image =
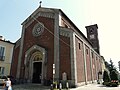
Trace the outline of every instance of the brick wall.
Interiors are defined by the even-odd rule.
[[[38,22],[35,21],[29,26],[25,29],[24,42],[23,49],[22,60],[22,64],[20,65],[24,65],[25,56],[25,52],[34,45],[37,45],[46,49],[47,53],[47,79],[51,79],[53,77],[52,74],[52,67],[54,59],[54,35],[53,37],[54,32],[54,19],[47,18],[43,17],[39,17],[38,20],[43,23],[46,28],[48,28],[48,30],[44,28],[44,32],[39,36],[38,37],[34,37],[32,34],[32,32],[34,25],[38,23]],[[49,33],[52,32],[53,34]],[[21,74],[22,76],[22,73]]]
[[[76,61],[77,75],[77,83],[84,82],[85,80],[84,68],[84,64],[83,51],[83,45],[82,41],[80,41],[76,36],[75,40],[76,48]]]
[[[10,74],[14,77],[16,77],[17,72],[18,60],[20,47],[19,45],[18,47],[14,48],[13,52],[13,56],[12,61]]]
[[[91,67],[90,62],[91,64],[90,57],[90,51],[89,47],[85,46],[86,52],[86,63],[87,75],[87,81],[91,81],[92,80],[91,75]]]
[[[97,78],[96,71],[97,66],[96,68],[96,61],[95,56],[96,56],[94,52],[93,51],[92,63],[93,75],[94,80],[98,79]]]
[[[67,76],[67,79],[70,80],[71,80],[71,66],[70,53],[70,45],[69,47],[70,43],[70,38],[69,37],[61,36],[60,34],[60,40],[61,38],[60,43],[60,79],[62,79],[62,73],[66,72]],[[61,42],[61,40],[62,40],[62,41]],[[64,41],[64,42],[63,43],[63,41]]]

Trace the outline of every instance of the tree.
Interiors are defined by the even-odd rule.
[[[103,81],[106,82],[110,82],[110,77],[108,73],[109,72],[105,70],[103,74]]]
[[[106,60],[105,63],[106,68],[110,71],[110,74],[112,70],[118,71],[117,70],[115,67],[115,65],[114,65],[112,60],[110,58],[109,64]]]
[[[118,80],[118,72],[114,70],[112,70],[110,76],[111,80],[111,84],[110,82],[111,86],[118,86],[119,85]]]
[[[118,72],[115,66],[114,66],[113,61],[110,59],[110,62],[109,63],[105,61],[105,65],[108,70],[108,72],[107,71],[104,71],[104,73],[103,73],[103,81],[104,81],[103,84],[107,86],[118,86]],[[108,73],[109,72],[109,73]]]
[[[118,72],[114,70],[112,70],[110,76],[112,81],[113,80],[118,80]]]

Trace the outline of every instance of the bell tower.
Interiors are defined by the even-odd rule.
[[[99,54],[100,54],[99,45],[98,32],[98,28],[97,24],[92,25],[88,26],[85,27],[87,32],[87,37],[88,39],[91,43],[95,51]]]

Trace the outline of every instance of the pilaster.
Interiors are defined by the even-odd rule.
[[[59,79],[59,62],[60,64],[59,57],[59,10],[55,10],[55,15],[54,28],[54,58],[55,70],[55,74],[54,79],[58,81]]]
[[[83,43],[83,51],[84,55],[83,53],[84,61],[84,71],[85,73],[84,72],[85,76],[85,84],[87,84],[87,74],[86,61],[86,52],[85,43]]]
[[[71,79],[72,79],[74,84],[77,85],[77,73],[76,60],[76,48],[75,37],[75,33],[73,33],[72,36],[72,38],[70,38],[71,50]]]
[[[96,69],[95,67],[96,73],[96,78],[98,81],[98,72],[97,61],[97,57],[96,59],[97,55],[95,58],[95,65]]]
[[[90,48],[90,66],[91,74],[92,84],[94,80],[93,72],[92,61],[92,50]]]
[[[18,60],[17,72],[16,77],[18,80],[20,78],[20,74],[21,64],[22,56],[23,48],[24,38],[25,28],[23,24],[22,31],[21,39],[20,48]]]

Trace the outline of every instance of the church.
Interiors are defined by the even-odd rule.
[[[98,28],[97,24],[88,26],[85,27],[87,32],[87,38],[77,27],[65,14],[61,9],[50,8],[38,7],[22,24],[22,29],[21,38],[18,40],[16,42],[13,53],[13,58],[11,68],[11,75],[15,77],[19,83],[39,83],[43,85],[47,85],[54,81],[59,82],[68,81],[69,85],[74,86],[84,84],[92,83],[99,79],[99,73],[101,72],[102,75],[102,58],[99,51],[99,43],[97,30]]]

